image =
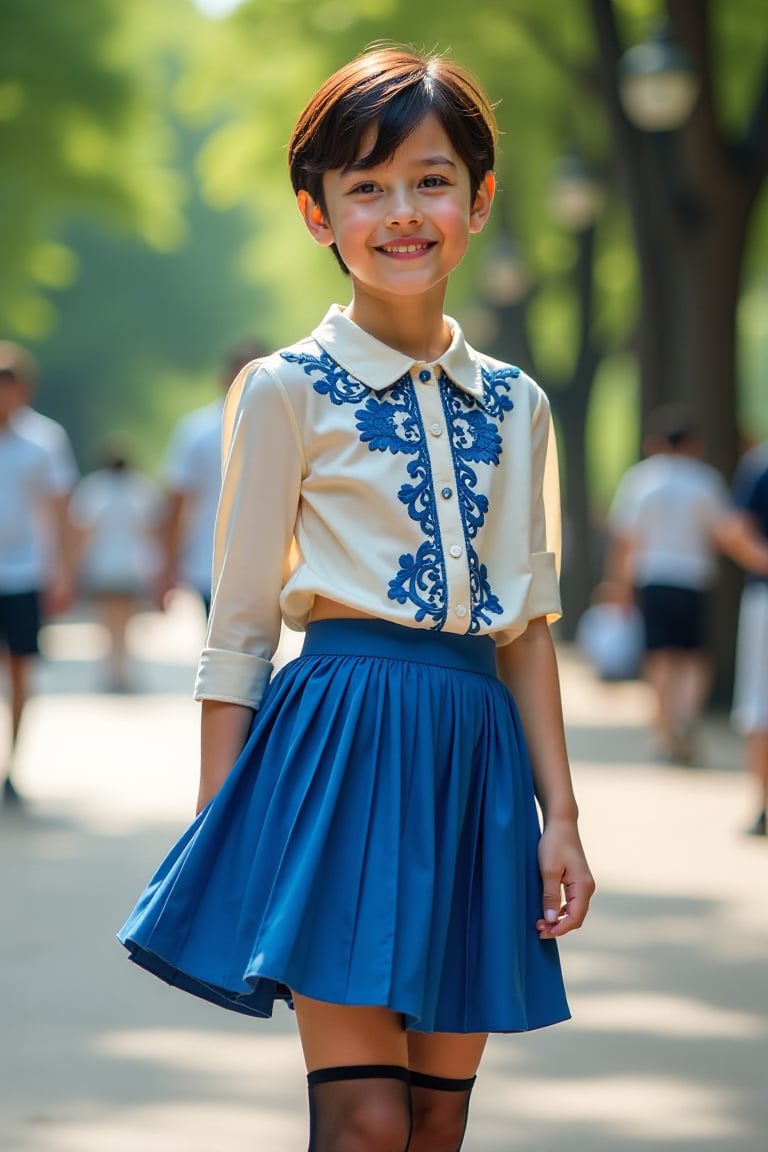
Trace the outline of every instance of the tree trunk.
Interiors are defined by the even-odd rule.
[[[682,401],[691,408],[706,442],[708,459],[730,480],[738,454],[736,347],[736,315],[747,226],[765,171],[768,84],[763,87],[740,152],[720,136],[714,101],[710,56],[709,3],[667,0],[672,34],[694,59],[701,79],[701,93],[690,120],[680,132],[643,135],[628,122],[620,105],[616,68],[623,53],[610,0],[590,0],[598,44],[601,79],[611,119],[617,155],[626,181],[627,197],[636,238],[641,280],[639,347],[643,423],[652,409],[668,401]],[[716,700],[724,704],[730,694],[740,579],[729,567],[716,590],[714,650],[718,672]]]

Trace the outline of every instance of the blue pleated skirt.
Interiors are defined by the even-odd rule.
[[[524,1031],[569,1018],[555,941],[540,941],[534,926],[541,913],[541,884],[537,864],[539,825],[525,743],[513,700],[495,674],[494,640],[414,629],[376,620],[333,620],[309,625],[302,653],[273,676],[243,751],[222,788],[177,842],[152,879],[118,936],[136,963],[169,983],[223,1007],[256,1016],[271,1016],[275,999],[291,1000],[291,991],[331,1003],[385,1007],[402,1014],[408,1029],[456,1033]]]

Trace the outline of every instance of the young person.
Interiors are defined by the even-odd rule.
[[[556,940],[583,922],[594,886],[580,842],[564,737],[555,653],[546,622],[560,613],[556,566],[559,520],[554,441],[547,399],[524,373],[471,349],[443,307],[448,278],[488,219],[494,192],[495,121],[488,101],[475,78],[447,59],[393,48],[365,52],[325,82],[300,115],[288,151],[300,215],[317,243],[331,248],[352,282],[351,304],[332,308],[311,336],[243,370],[230,393],[224,416],[225,467],[215,544],[213,605],[195,692],[203,703],[199,816],[163,863],[119,936],[137,963],[185,990],[241,1013],[270,1014],[276,997],[293,1003],[309,1076],[311,1152],[455,1152],[462,1142],[473,1080],[489,1033],[534,1029],[568,1018]],[[281,621],[306,633],[302,654],[269,679]]]
[[[617,489],[610,512],[612,538],[608,560],[610,576],[623,589],[625,603],[637,594],[644,622],[644,674],[655,696],[655,727],[658,753],[669,762],[693,763],[699,757],[694,737],[710,690],[713,667],[708,635],[709,595],[718,577],[718,557],[721,552],[746,568],[762,574],[768,571],[768,549],[745,515],[732,504],[723,476],[703,459],[704,445],[687,410],[677,405],[667,405],[650,414],[646,458],[628,468]]]
[[[734,725],[744,738],[746,762],[755,786],[756,815],[748,830],[751,835],[764,836],[768,834],[766,811],[768,807],[768,570],[761,575],[754,572],[748,573],[741,599],[736,650],[736,671],[732,715]],[[768,441],[751,449],[742,459],[734,479],[733,492],[735,503],[749,519],[762,540],[768,545]]]
[[[160,539],[162,519],[161,492],[151,479],[133,465],[124,448],[118,442],[103,447],[99,467],[82,478],[74,489],[70,504],[70,519],[75,540],[76,566],[80,590],[85,599],[92,602],[109,641],[106,662],[105,686],[108,691],[125,692],[131,689],[130,660],[127,644],[129,623],[142,606],[155,600],[160,566]]]
[[[22,801],[14,776],[14,762],[23,716],[30,693],[32,666],[37,655],[43,597],[51,581],[66,579],[67,554],[56,506],[60,495],[55,463],[47,447],[16,426],[14,416],[26,398],[26,379],[14,359],[0,357],[0,491],[3,495],[0,505],[0,651],[7,667],[10,713],[10,744],[7,761],[0,762],[0,798],[4,806],[18,807]]]

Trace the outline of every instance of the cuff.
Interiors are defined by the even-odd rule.
[[[550,624],[561,617],[562,611],[556,560],[556,554],[552,552],[531,553],[530,559],[531,581],[528,598],[527,613],[529,620],[545,616]]]
[[[272,672],[272,662],[246,653],[210,648],[206,648],[201,652],[194,692],[195,700],[211,699],[238,704],[257,710]]]

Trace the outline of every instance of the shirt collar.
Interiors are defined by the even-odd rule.
[[[392,385],[413,369],[424,363],[402,353],[379,341],[348,319],[340,305],[332,305],[320,325],[313,331],[312,336],[328,354],[350,374],[375,390],[380,391]],[[449,348],[436,360],[429,363],[429,368],[441,367],[452,382],[481,402],[484,393],[481,366],[476,352],[466,343],[459,324],[450,317],[445,317],[453,335]]]

